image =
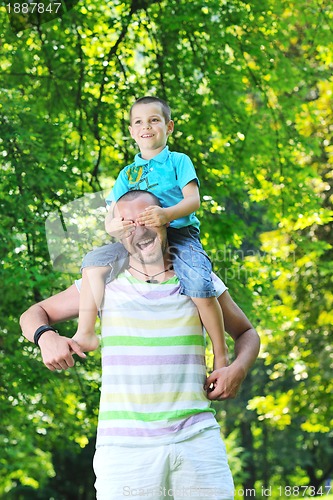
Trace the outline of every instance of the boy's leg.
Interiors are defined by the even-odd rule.
[[[168,239],[175,272],[179,279],[181,284],[181,292],[191,298],[197,307],[203,324],[211,339],[214,353],[214,370],[228,365],[228,358],[222,310],[215,296],[216,292],[211,277],[212,267],[209,257],[203,249],[199,237],[199,231],[194,228],[190,227],[180,229],[168,228]]]
[[[104,295],[105,283],[115,279],[120,272],[126,267],[128,260],[128,253],[121,243],[114,243],[99,247],[89,253],[84,257],[81,269],[82,271],[82,282],[80,292],[80,303],[78,328],[76,333],[73,338],[76,340],[84,351],[90,351],[96,349],[99,343],[97,336],[95,334],[95,325],[97,314],[102,302]]]
[[[98,247],[86,254],[82,262],[81,271],[85,268],[92,267],[107,267],[108,271],[109,271],[106,276],[106,283],[110,282],[118,276],[128,265],[128,252],[121,243],[118,242],[112,243]]]
[[[82,276],[82,280],[80,292],[80,300],[78,326],[77,331],[73,337],[74,340],[79,344],[83,351],[89,351],[94,350],[99,346],[99,341],[95,333],[95,325],[97,314],[102,302],[104,296],[105,282],[106,276],[110,273],[110,269],[107,267],[87,267],[83,269]]]

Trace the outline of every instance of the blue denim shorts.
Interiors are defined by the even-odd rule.
[[[170,254],[171,254],[175,273],[179,279],[180,283],[180,293],[195,298],[206,298],[216,296],[216,291],[211,277],[212,265],[207,253],[203,249],[199,235],[199,230],[192,226],[177,229],[170,227],[167,230]]]
[[[128,267],[128,260],[129,256],[127,251],[121,243],[117,242],[118,243],[110,243],[97,248],[87,253],[83,260],[82,264],[81,269],[88,267],[110,267],[110,272],[107,276],[106,283],[112,282],[111,281],[126,268]]]
[[[190,297],[205,298],[216,296],[216,292],[211,277],[212,267],[210,259],[202,247],[199,235],[199,230],[191,225],[187,227],[177,229],[170,227],[167,230],[170,253],[173,261],[174,270],[180,282],[180,293]],[[82,263],[81,270],[86,267],[110,267],[110,272],[106,279],[106,283],[110,282],[128,266],[128,253],[122,244],[117,242],[108,244],[97,248],[87,254],[84,258]]]

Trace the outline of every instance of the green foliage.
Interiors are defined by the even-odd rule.
[[[145,94],[157,94],[169,100],[176,125],[169,147],[191,155],[200,177],[202,203],[199,213],[202,223],[202,240],[213,261],[217,273],[225,280],[231,293],[257,327],[262,339],[261,356],[236,401],[215,403],[228,446],[237,483],[249,488],[257,484],[320,484],[332,471],[332,296],[331,287],[332,235],[332,97],[333,87],[332,6],[326,1],[226,0],[114,1],[106,3],[87,0],[70,3],[71,10],[49,22],[41,17],[31,18],[29,27],[20,31],[22,19],[13,26],[3,5],[0,9],[0,18],[4,27],[0,36],[1,94],[0,104],[1,208],[0,278],[4,292],[1,299],[0,346],[1,371],[0,410],[2,416],[0,497],[29,498],[29,494],[51,496],[57,492],[66,497],[66,455],[72,467],[90,472],[89,461],[82,463],[82,453],[90,448],[95,432],[98,403],[99,357],[96,353],[67,373],[51,373],[42,365],[38,351],[20,337],[19,316],[29,305],[68,286],[79,274],[60,273],[52,266],[47,245],[45,223],[51,213],[60,213],[63,206],[86,194],[109,189],[120,168],[130,162],[136,150],[128,134],[128,110],[134,99]],[[69,336],[75,332],[74,322],[59,327]],[[90,499],[92,478],[79,497]]]

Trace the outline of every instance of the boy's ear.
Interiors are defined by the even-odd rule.
[[[172,120],[171,119],[168,123],[167,128],[168,126],[167,131],[167,132],[168,136],[170,133],[171,135],[174,130],[174,121]]]
[[[132,128],[129,124],[128,129],[129,131],[132,138],[133,138],[132,132]]]

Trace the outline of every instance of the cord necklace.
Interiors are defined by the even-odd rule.
[[[171,270],[172,268],[171,266],[171,269],[168,268],[158,273],[151,275],[141,271],[135,268],[131,265],[130,264],[129,268],[134,270],[139,273],[149,278],[149,279],[145,281],[148,283],[159,283],[159,281],[154,279],[155,277],[160,275]]]

